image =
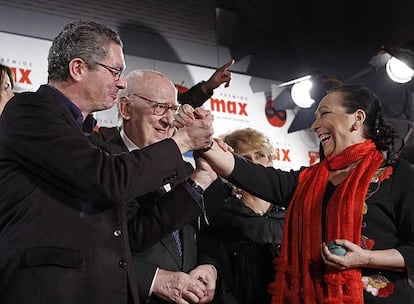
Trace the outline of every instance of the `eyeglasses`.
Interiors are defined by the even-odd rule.
[[[153,114],[159,116],[161,116],[167,113],[168,110],[172,110],[175,114],[180,109],[181,105],[172,105],[165,103],[158,102],[139,95],[134,93],[131,94],[133,95],[151,103],[152,103]]]
[[[115,81],[118,81],[123,72],[123,69],[107,65],[102,63],[97,62],[93,62],[98,65],[99,65],[104,68],[108,70],[113,76]]]

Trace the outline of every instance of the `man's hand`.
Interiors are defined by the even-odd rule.
[[[212,126],[214,118],[210,111],[197,107],[194,111],[190,105],[184,105],[175,116],[174,125],[178,129],[172,137],[176,142],[182,153],[192,150],[198,150],[211,146],[212,138],[214,131]]]
[[[191,276],[198,279],[201,282],[206,286],[207,292],[204,297],[200,299],[199,303],[208,303],[212,301],[214,297],[216,285],[217,276],[217,272],[214,266],[209,264],[204,264],[198,266],[192,270],[189,274]]]
[[[153,294],[167,301],[180,304],[199,303],[207,303],[205,302],[200,302],[200,300],[205,298],[208,291],[208,286],[197,277],[191,276],[183,272],[175,272],[159,269],[153,287]]]
[[[231,79],[231,72],[227,69],[235,63],[234,59],[231,59],[231,60],[216,70],[208,80],[201,85],[202,89],[207,93],[211,93],[211,92],[222,84],[225,83],[225,88],[229,87]]]
[[[204,189],[204,190],[210,186],[210,184],[216,180],[218,176],[217,174],[208,163],[205,159],[199,157],[195,157],[196,164],[196,168],[193,172],[190,177],[194,181]]]

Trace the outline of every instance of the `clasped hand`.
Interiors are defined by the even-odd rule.
[[[205,148],[211,146],[212,136],[214,132],[213,127],[213,122],[214,118],[210,111],[200,108],[193,109],[190,105],[186,104],[180,108],[177,114],[175,114],[173,123],[178,132],[173,136],[180,136],[185,138],[190,150],[197,150]]]
[[[216,276],[215,269],[210,265],[199,265],[188,274],[181,272],[175,272],[159,269],[154,284],[153,293],[164,300],[179,304],[200,303],[207,303],[213,300],[216,283]]]

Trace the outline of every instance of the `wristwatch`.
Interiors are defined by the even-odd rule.
[[[190,178],[188,178],[187,181],[198,193],[202,194],[204,193],[204,189],[193,180]]]
[[[210,145],[205,148],[197,150],[200,152],[206,152],[210,150],[213,146],[214,142],[214,139],[213,141],[212,139]]]

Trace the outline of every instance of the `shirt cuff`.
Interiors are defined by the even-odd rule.
[[[153,289],[155,283],[155,279],[156,279],[158,273],[159,267],[157,267],[157,268],[154,275],[150,288],[148,296],[149,298],[152,295]]]

